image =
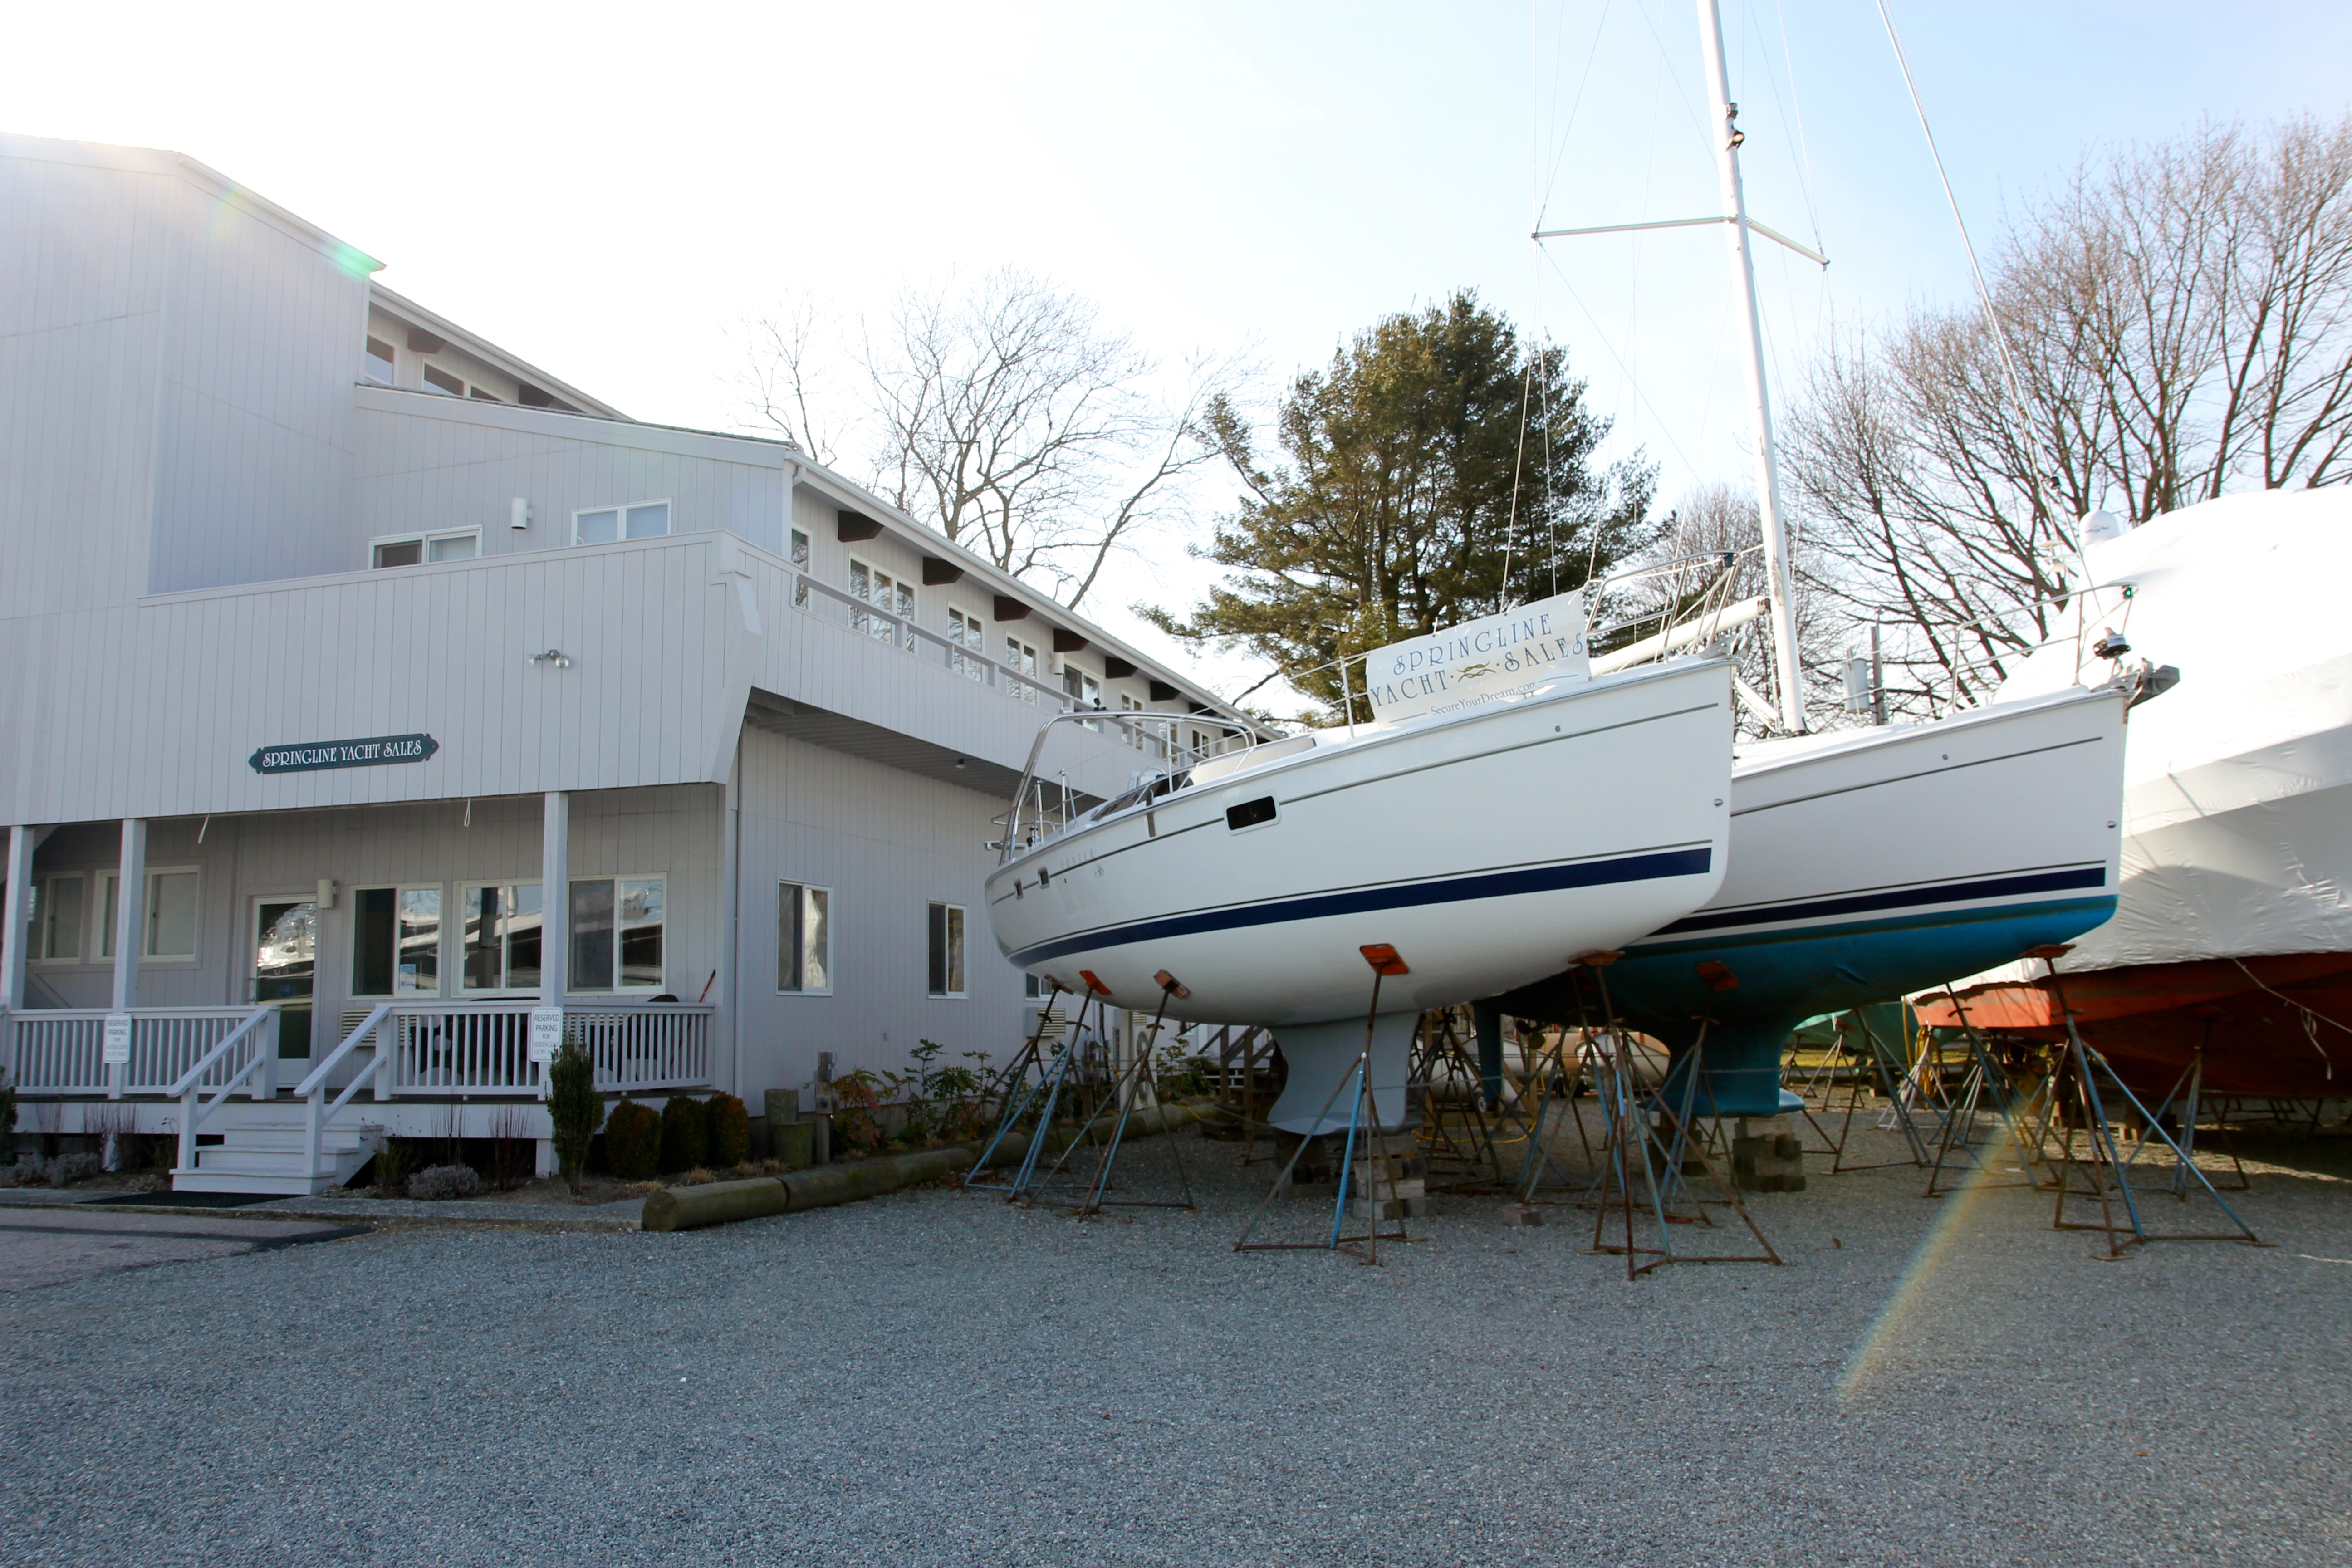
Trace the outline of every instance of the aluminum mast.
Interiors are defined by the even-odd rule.
[[[1717,163],[1733,272],[1746,306],[1746,360],[1758,474],[1759,502],[1781,725],[1791,734],[1805,731],[1801,680],[1786,533],[1781,511],[1777,460],[1764,363],[1761,328],[1743,185],[1737,151],[1744,137],[1736,127],[1737,106],[1730,97],[1717,0],[1696,0],[1709,87],[1720,118]]]

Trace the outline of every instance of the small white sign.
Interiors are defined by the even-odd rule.
[[[113,1011],[107,1014],[104,1021],[102,1045],[102,1062],[106,1065],[128,1065],[131,1059],[132,1017],[128,1011]]]
[[[532,1062],[544,1065],[551,1062],[562,1047],[563,1028],[563,1009],[560,1007],[539,1007],[531,1010],[530,1016],[529,1057]]]
[[[1387,646],[1366,657],[1364,684],[1377,720],[1387,721],[1452,710],[1501,700],[1550,680],[1590,677],[1584,597],[1579,590],[1526,605],[1507,613],[1461,624],[1444,632]]]

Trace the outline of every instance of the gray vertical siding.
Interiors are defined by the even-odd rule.
[[[740,1079],[747,1099],[768,1088],[798,1088],[813,1078],[820,1050],[835,1051],[840,1067],[903,1069],[919,1039],[939,1040],[952,1060],[967,1050],[985,1050],[1001,1065],[1020,1044],[1023,977],[1000,957],[986,924],[982,885],[995,858],[982,847],[1003,804],[985,795],[935,782],[759,730],[745,731],[741,763]],[[777,885],[787,879],[833,889],[835,983],[831,995],[779,994]],[[966,999],[928,997],[927,905],[933,900],[961,904],[968,910]]]

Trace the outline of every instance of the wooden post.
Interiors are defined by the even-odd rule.
[[[562,1007],[569,987],[570,930],[568,881],[569,797],[565,792],[551,791],[544,795],[542,845],[541,902],[541,1005]]]
[[[35,831],[27,826],[14,826],[9,829],[5,894],[5,920],[0,930],[0,1019],[22,1010],[28,949],[33,934],[28,921]],[[0,1066],[13,1066],[2,1060]]]
[[[147,820],[129,817],[121,822],[113,932],[113,970],[111,1010],[119,1014],[131,1014],[137,1005],[140,962],[143,953],[145,929]],[[107,1063],[108,1098],[120,1100],[129,1073],[127,1062]]]

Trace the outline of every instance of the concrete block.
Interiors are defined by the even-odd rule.
[[[1505,1205],[1502,1211],[1502,1223],[1507,1226],[1537,1227],[1544,1223],[1542,1211],[1536,1206],[1514,1203]]]

